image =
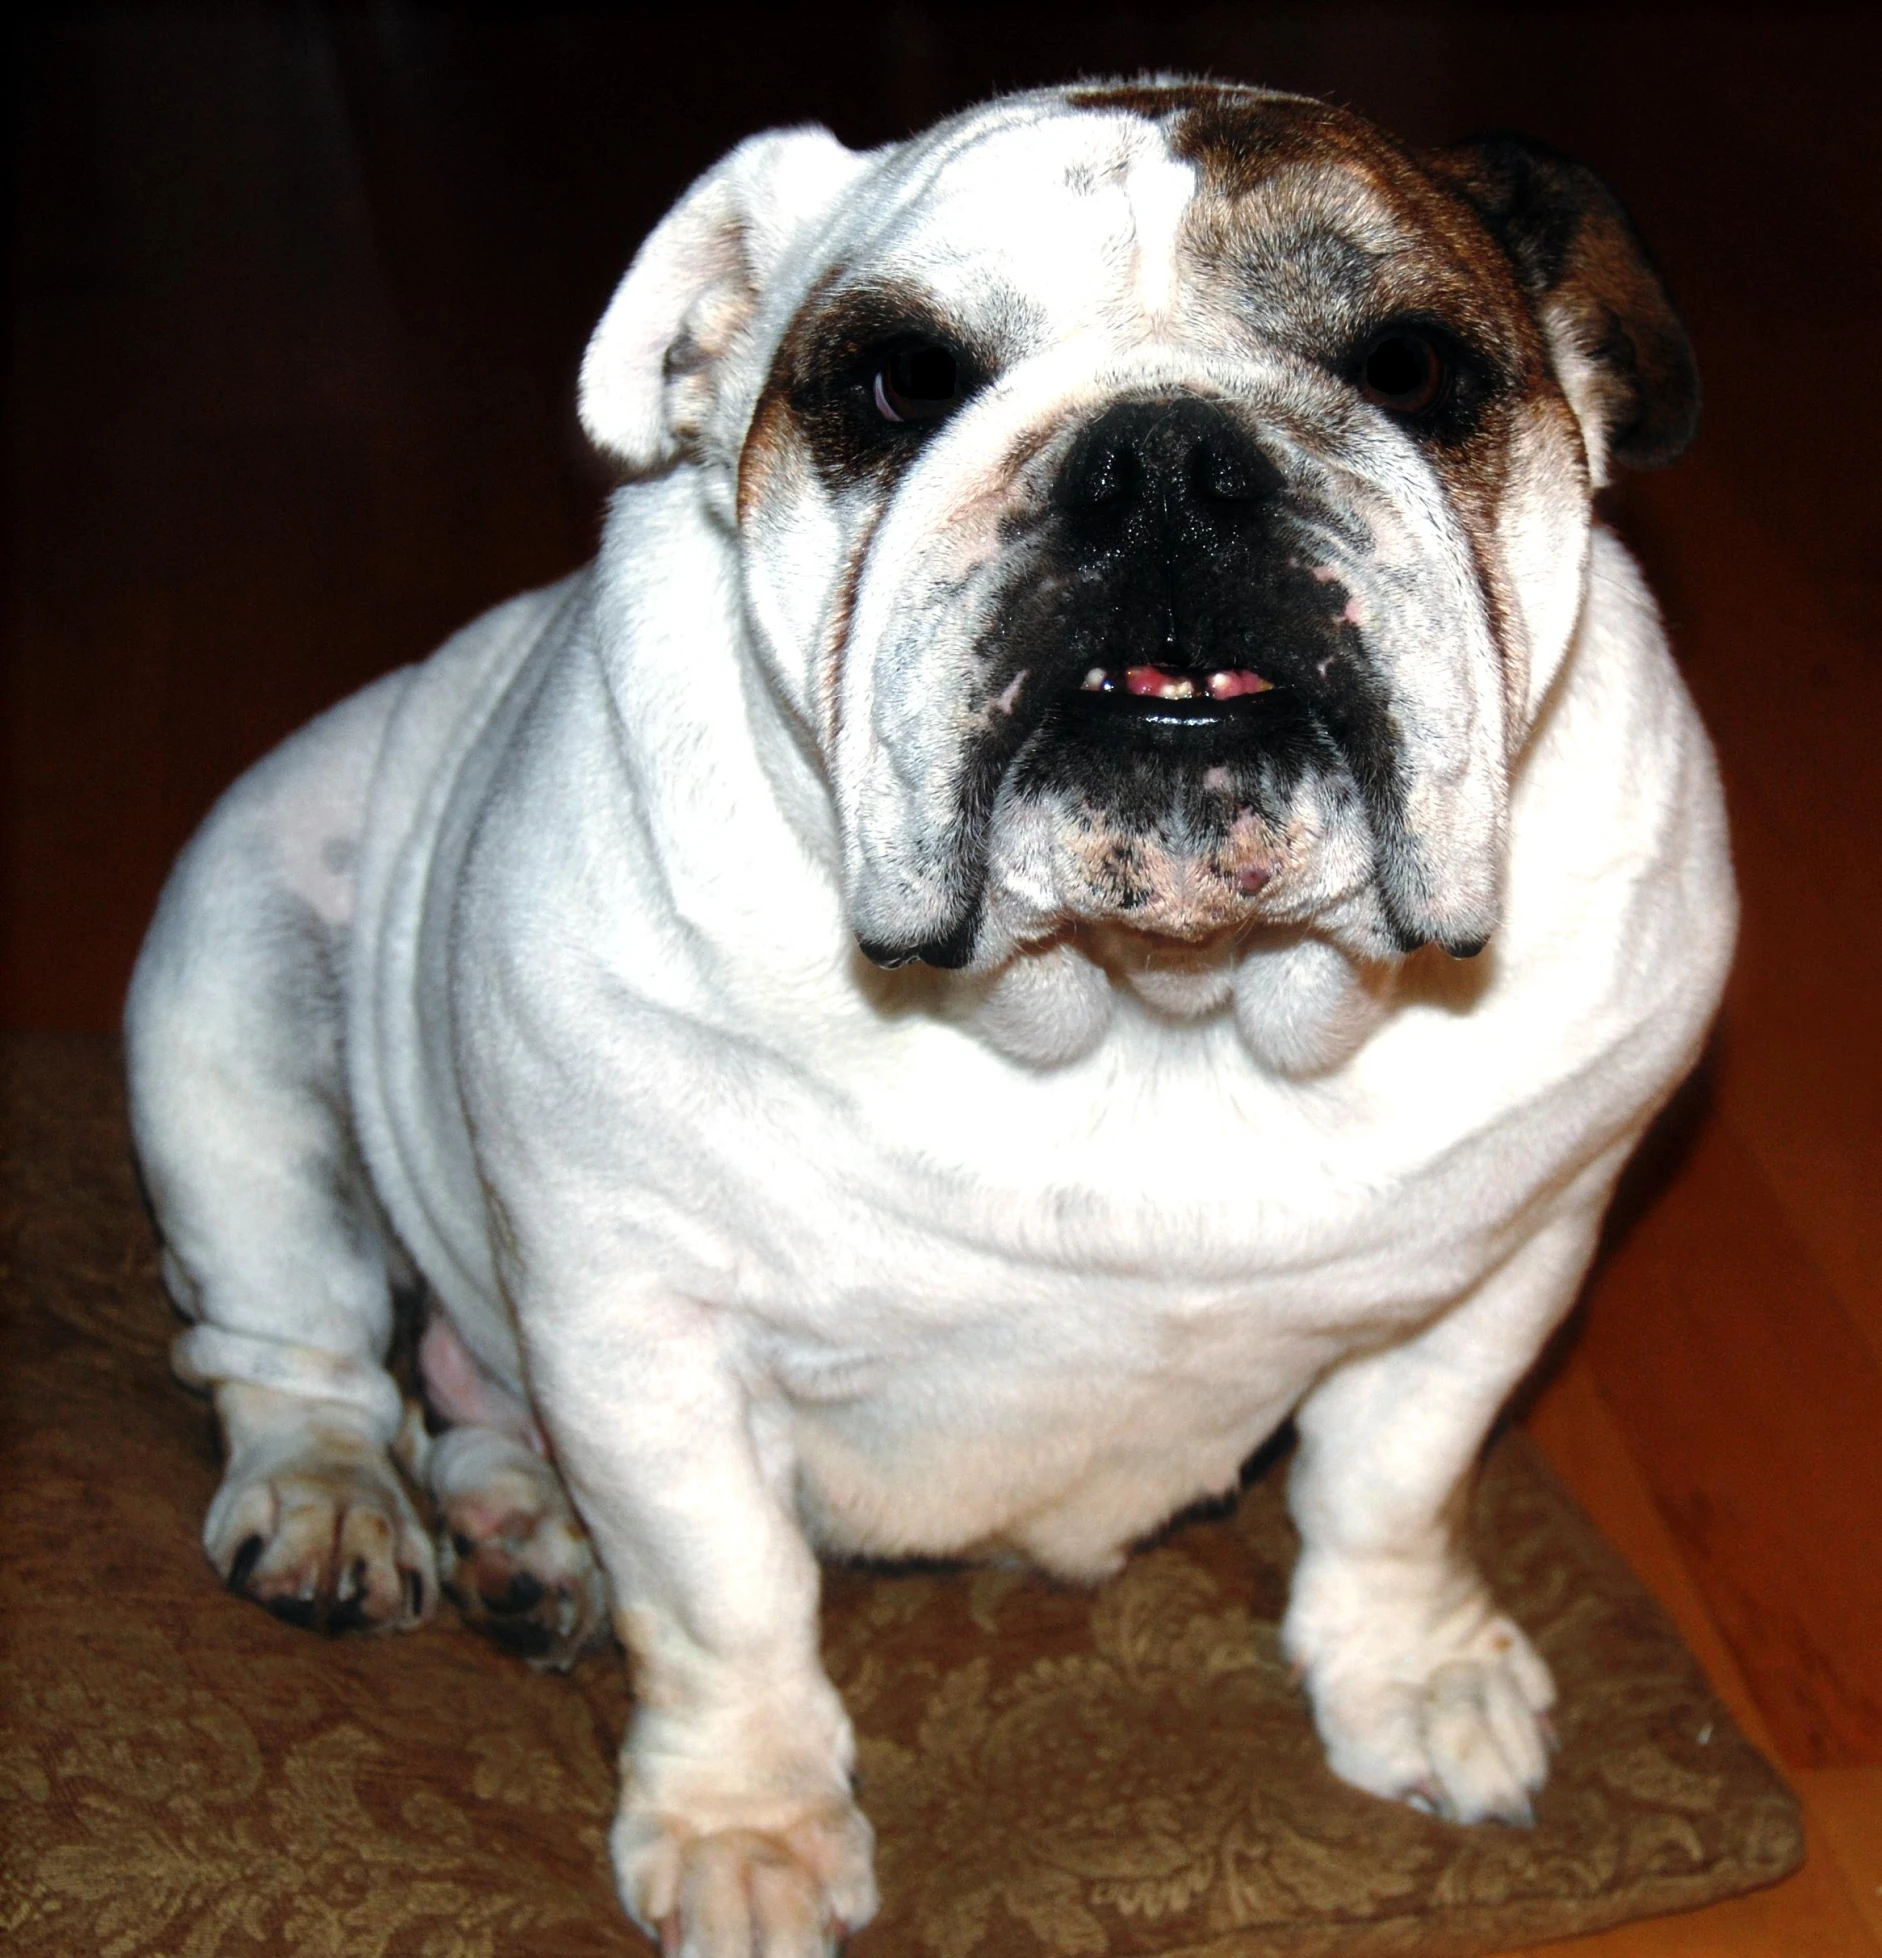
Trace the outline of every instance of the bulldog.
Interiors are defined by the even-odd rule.
[[[444,1585],[491,1633],[545,1664],[617,1635],[637,1687],[611,1852],[628,1912],[686,1958],[803,1958],[869,1919],[876,1897],[845,1712],[818,1662],[818,1555],[1018,1557],[1093,1583],[1182,1506],[1215,1492],[1291,1416],[1300,1556],[1283,1630],[1335,1774],[1463,1823],[1526,1821],[1550,1755],[1550,1673],[1468,1559],[1458,1521],[1485,1432],[1575,1295],[1622,1159],[1696,1055],[1722,987],[1736,912],[1716,768],[1639,573],[1591,502],[1613,466],[1668,462],[1692,435],[1698,391],[1687,339],[1621,206],[1584,168],[1511,138],[1416,153],[1339,108],[1251,88],[1165,82],[1064,88],[1002,99],[865,155],[810,127],[755,137],[706,174],[644,243],[587,348],[579,413],[622,477],[593,566],[497,610],[301,731],[232,788],[178,862],[137,968],[126,1020],[136,1138],[183,1330],[176,1370],[213,1394],[228,1448],[204,1543],[231,1588],[300,1623],[398,1629],[428,1618]],[[386,1370],[396,1287],[423,1283],[422,1425]]]

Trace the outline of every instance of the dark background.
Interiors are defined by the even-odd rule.
[[[224,783],[309,714],[521,586],[550,579],[591,553],[606,475],[582,447],[571,400],[582,344],[640,236],[696,173],[754,128],[817,118],[855,146],[880,143],[996,88],[1147,68],[1199,71],[1333,96],[1421,143],[1510,127],[1595,164],[1633,208],[1693,329],[1709,399],[1698,449],[1675,470],[1623,484],[1611,512],[1646,560],[1725,765],[1747,910],[1744,942],[1715,1059],[1641,1187],[1654,1197],[1593,1286],[1577,1344],[1533,1417],[1560,1464],[1656,1581],[1843,1836],[1882,1844],[1882,876],[1882,85],[1882,30],[1862,12],[1323,6],[678,8],[618,13],[393,5],[39,10],[6,29],[9,293],[0,1026],[109,1029],[166,863]],[[1882,1868],[1849,1884],[1873,1918]]]

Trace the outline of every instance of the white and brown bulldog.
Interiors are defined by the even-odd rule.
[[[851,1798],[851,1729],[817,1655],[818,1554],[1018,1555],[1086,1581],[1296,1419],[1291,1501],[1304,1544],[1284,1629],[1337,1774],[1462,1821],[1523,1821],[1546,1772],[1550,1675],[1459,1547],[1460,1500],[1490,1422],[1576,1293],[1620,1162],[1698,1050],[1730,955],[1735,903],[1714,763],[1633,562],[1590,513],[1609,466],[1677,455],[1697,413],[1688,343],[1621,208],[1583,169],[1510,139],[1414,154],[1343,110],[1249,88],[1145,83],[1020,95],[867,155],[809,128],[754,138],[707,175],[645,243],[587,351],[581,418],[625,473],[595,566],[499,610],[303,730],[232,789],[178,864],[137,971],[127,1018],[137,1138],[181,1311],[178,1371],[214,1391],[230,1458],[204,1537],[229,1584],[287,1617],[331,1626],[416,1624],[445,1584],[508,1643],[554,1664],[614,1629],[632,1655],[638,1695],[612,1848],[627,1909],[687,1958],[802,1958],[872,1914],[870,1830]],[[423,1278],[428,1441],[385,1370],[395,1281]],[[428,1492],[436,1543],[393,1459]]]

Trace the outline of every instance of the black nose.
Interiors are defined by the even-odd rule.
[[[1283,488],[1282,473],[1223,404],[1193,395],[1167,399],[1119,403],[1102,413],[1076,440],[1054,484],[1053,503],[1077,527],[1095,535],[1139,528],[1147,520],[1167,533],[1240,524],[1261,511]]]

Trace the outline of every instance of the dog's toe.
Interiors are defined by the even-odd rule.
[[[1405,1651],[1388,1667],[1310,1672],[1315,1715],[1333,1771],[1356,1786],[1454,1822],[1530,1826],[1534,1798],[1547,1779],[1552,1732],[1546,1715],[1555,1695],[1547,1667],[1514,1623],[1497,1614],[1458,1651]]]
[[[296,1627],[328,1632],[403,1630],[425,1620],[436,1588],[431,1544],[390,1462],[360,1447],[327,1445],[311,1436],[303,1447],[264,1466],[233,1461],[205,1526],[205,1548],[228,1588]]]
[[[609,1637],[608,1594],[597,1560],[553,1469],[518,1443],[489,1431],[453,1429],[433,1449],[427,1469],[440,1509],[439,1567],[444,1587],[467,1621],[503,1648],[543,1668],[563,1669]]]
[[[745,1958],[758,1951],[770,1958],[832,1958],[851,1927],[867,1922],[876,1909],[869,1826],[851,1804],[839,1801],[814,1808],[793,1825],[775,1830],[731,1828],[692,1833],[670,1819],[628,1812],[617,1823],[614,1838],[616,1866],[629,1909],[659,1940],[663,1958]]]

